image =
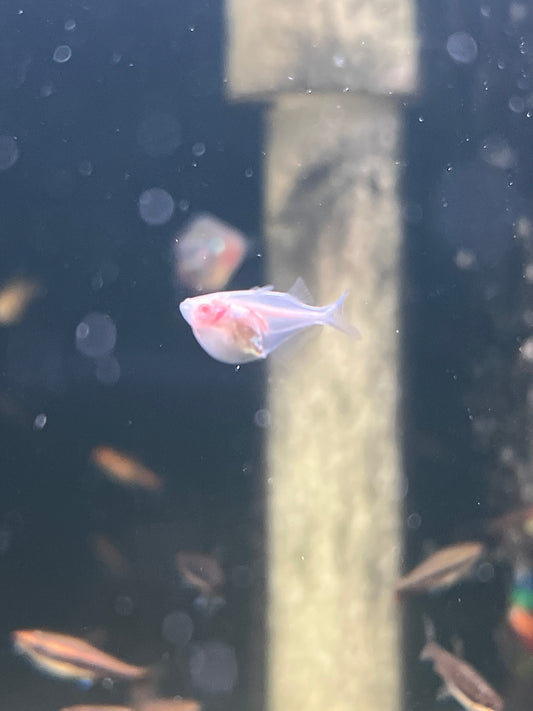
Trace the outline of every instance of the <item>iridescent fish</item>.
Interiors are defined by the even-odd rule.
[[[468,541],[444,547],[437,551],[417,566],[406,575],[398,580],[395,586],[396,594],[406,591],[419,592],[431,592],[450,587],[466,577],[483,554],[484,548],[481,543],[474,541]]]
[[[97,446],[91,452],[91,459],[107,477],[123,485],[142,488],[154,491],[158,491],[163,488],[163,482],[161,478],[143,464],[133,457],[124,453],[113,449],[107,446]]]
[[[442,648],[436,641],[429,639],[421,651],[420,660],[428,660],[432,662],[436,673],[441,677],[444,683],[444,688],[439,694],[439,698],[451,696],[468,711],[502,711],[504,704],[503,700],[499,695],[489,684],[471,665]]]
[[[236,291],[219,292],[186,299],[179,306],[181,313],[191,327],[198,342],[207,353],[217,360],[231,364],[240,364],[265,358],[286,341],[311,326],[327,324],[353,337],[359,337],[359,333],[342,315],[342,306],[348,292],[344,293],[335,303],[321,307],[311,306],[309,302],[309,293],[302,279],[298,280],[288,293],[274,291],[272,286]]]
[[[198,292],[213,291],[224,288],[241,264],[248,249],[248,241],[240,232],[220,220],[209,215],[201,215],[194,218],[175,239],[174,252],[176,275],[180,284],[184,285]]]
[[[147,668],[129,664],[102,651],[82,639],[49,631],[39,630],[17,630],[12,633],[12,638],[16,651],[24,655],[40,670],[52,676],[80,681],[86,683],[91,683],[105,677],[114,679],[137,680],[145,677],[148,672]]]

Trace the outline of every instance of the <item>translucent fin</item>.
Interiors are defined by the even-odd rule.
[[[262,292],[271,291],[275,288],[274,287],[273,285],[266,285],[261,287],[257,286],[256,287],[252,287],[251,291],[258,292]]]
[[[355,339],[360,339],[361,337],[359,332],[346,318],[343,314],[343,304],[349,292],[345,291],[343,295],[331,307],[331,308],[327,314],[326,322],[330,325]]]
[[[314,300],[307,286],[302,278],[298,277],[291,288],[289,289],[288,293],[303,303],[310,305],[314,305]]]

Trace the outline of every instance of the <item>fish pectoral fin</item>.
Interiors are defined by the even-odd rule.
[[[450,692],[446,684],[443,684],[438,690],[436,695],[436,699],[439,703],[440,702],[444,701],[450,698],[451,696]]]
[[[298,277],[292,286],[289,290],[288,293],[303,303],[310,305],[314,305],[314,300],[306,284],[302,277]]]

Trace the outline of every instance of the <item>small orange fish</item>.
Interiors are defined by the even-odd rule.
[[[145,677],[148,672],[147,668],[129,664],[102,651],[82,639],[58,633],[41,630],[17,630],[12,633],[12,638],[16,651],[27,656],[36,667],[49,675],[91,683],[103,677],[110,677],[116,679],[136,680]]]
[[[213,291],[224,288],[241,264],[246,254],[248,247],[248,243],[244,235],[220,220],[209,215],[200,215],[191,220],[184,231],[176,237],[174,247],[176,273],[179,283],[184,285],[198,292]]]
[[[396,582],[395,587],[396,594],[406,591],[426,592],[437,590],[452,586],[468,575],[475,564],[484,553],[484,545],[475,541],[468,541],[444,547],[437,551]]]
[[[101,534],[95,534],[88,538],[95,555],[110,574],[117,578],[125,578],[130,574],[131,568],[129,563],[116,544],[106,536]]]
[[[0,325],[11,325],[18,322],[22,319],[31,303],[37,298],[42,295],[44,291],[41,285],[33,279],[24,277],[17,277],[7,282],[4,286],[0,288]]]
[[[113,449],[110,447],[101,445],[94,448],[91,452],[91,459],[107,477],[123,485],[127,486],[138,487],[153,491],[160,491],[163,487],[163,481],[159,476],[140,462],[131,456]]]
[[[342,315],[342,306],[348,292],[344,293],[335,303],[321,307],[309,305],[309,293],[302,279],[298,279],[289,292],[277,292],[270,286],[239,291],[218,292],[185,299],[179,306],[181,313],[191,327],[198,342],[207,353],[217,360],[230,364],[240,364],[265,358],[286,341],[311,326],[327,324],[353,337],[359,337],[359,333]]]

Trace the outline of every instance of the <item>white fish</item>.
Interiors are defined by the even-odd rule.
[[[342,315],[342,306],[347,294],[347,290],[334,304],[318,307],[308,304],[309,293],[302,279],[298,279],[289,292],[278,292],[271,286],[238,291],[218,292],[185,299],[179,306],[181,313],[191,327],[198,342],[207,353],[217,360],[231,364],[240,364],[264,358],[286,341],[311,326],[327,324],[355,338],[359,337],[358,331]]]

